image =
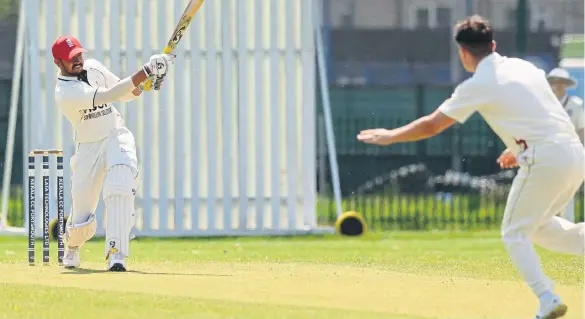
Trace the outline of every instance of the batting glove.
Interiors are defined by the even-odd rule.
[[[164,76],[156,76],[153,82],[152,86],[154,90],[160,90],[162,86],[164,79],[166,75]]]
[[[154,75],[160,77],[164,76],[167,72],[172,64],[173,66],[176,55],[166,54],[158,54],[150,57],[150,61],[143,66],[143,70],[148,77]]]

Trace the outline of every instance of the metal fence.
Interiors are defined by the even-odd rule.
[[[451,160],[450,156],[427,156],[418,159],[407,155],[383,155],[372,150],[369,154],[358,155],[351,157],[338,155],[341,183],[343,191],[342,211],[357,211],[363,215],[370,229],[381,230],[399,229],[404,230],[422,230],[445,229],[461,230],[498,228],[500,224],[512,180],[516,174],[516,170],[502,170],[496,168],[495,157],[486,156],[473,159],[483,164],[477,165],[497,172],[490,174],[471,174],[465,171],[458,171],[447,168]],[[318,181],[319,196],[318,200],[319,224],[333,224],[336,219],[336,206],[332,196],[331,184],[328,178],[326,151],[320,142],[319,177]],[[575,196],[575,215],[577,221],[584,222],[583,189]],[[463,157],[465,162],[469,157]]]

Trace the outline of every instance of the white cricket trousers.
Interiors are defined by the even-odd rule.
[[[528,149],[517,156],[520,168],[514,180],[508,197],[501,229],[503,242],[511,258],[513,264],[536,295],[553,290],[553,281],[544,275],[538,255],[534,248],[533,243],[550,250],[562,253],[577,255],[585,255],[585,240],[584,233],[585,227],[583,223],[575,224],[555,215],[567,206],[583,182],[585,160],[583,147],[579,140],[545,142],[534,145],[529,145]]]
[[[94,213],[97,207],[107,171],[112,167],[116,165],[124,165],[129,166],[137,179],[138,175],[138,165],[136,153],[135,141],[132,133],[127,128],[121,128],[112,132],[108,138],[98,142],[78,144],[75,153],[70,160],[71,171],[72,173],[71,179],[72,209],[70,218],[74,224],[85,222],[92,213]]]

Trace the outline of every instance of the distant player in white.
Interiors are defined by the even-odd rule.
[[[356,139],[369,144],[385,145],[421,140],[437,135],[457,122],[464,123],[473,113],[478,112],[508,147],[497,160],[502,168],[520,167],[510,190],[501,229],[502,239],[514,265],[541,303],[535,319],[552,319],[564,316],[567,308],[553,289],[553,281],[544,274],[533,243],[557,252],[578,255],[585,255],[584,223],[576,224],[554,215],[569,203],[583,181],[585,158],[582,146],[569,117],[549,86],[544,72],[528,62],[521,59],[504,57],[495,52],[492,29],[488,21],[477,15],[466,19],[457,25],[455,40],[459,47],[459,55],[464,68],[474,74],[455,89],[453,94],[433,113],[402,127],[390,130],[378,128],[360,132]]]
[[[570,88],[576,87],[577,81],[571,77],[567,70],[560,68],[555,68],[547,76],[548,81],[553,91],[563,106],[569,116],[582,143],[584,140],[585,118],[583,100],[576,96],[567,96],[567,89]],[[566,219],[571,221],[575,221],[575,207],[574,196],[565,209],[558,214]]]
[[[72,175],[71,180],[72,208],[66,227],[66,249],[63,267],[74,268],[80,265],[79,249],[85,242],[93,237],[96,231],[95,212],[102,189],[107,212],[106,235],[106,257],[109,271],[126,271],[125,259],[129,254],[130,231],[134,225],[134,198],[137,186],[138,169],[134,136],[125,126],[124,121],[112,103],[120,101],[131,101],[141,94],[143,83],[148,79],[156,80],[155,89],[159,88],[166,73],[174,61],[174,56],[164,54],[152,56],[148,62],[131,76],[121,80],[98,61],[92,59],[84,60],[83,53],[87,52],[73,36],[59,37],[53,44],[52,51],[55,65],[60,69],[55,89],[56,102],[72,125],[76,150],[70,161]]]

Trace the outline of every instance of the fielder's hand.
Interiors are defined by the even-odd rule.
[[[366,130],[361,131],[357,136],[358,140],[367,144],[384,145],[390,145],[392,142],[390,130],[379,128],[376,129],[372,129]]]
[[[174,62],[176,55],[168,54],[158,54],[150,57],[149,62],[144,65],[143,69],[146,74],[149,77],[153,75],[160,77],[164,76],[168,71],[170,67]]]
[[[497,162],[500,166],[502,169],[506,169],[518,167],[519,166],[517,162],[516,158],[514,155],[510,150],[511,149],[507,149],[498,157]]]

